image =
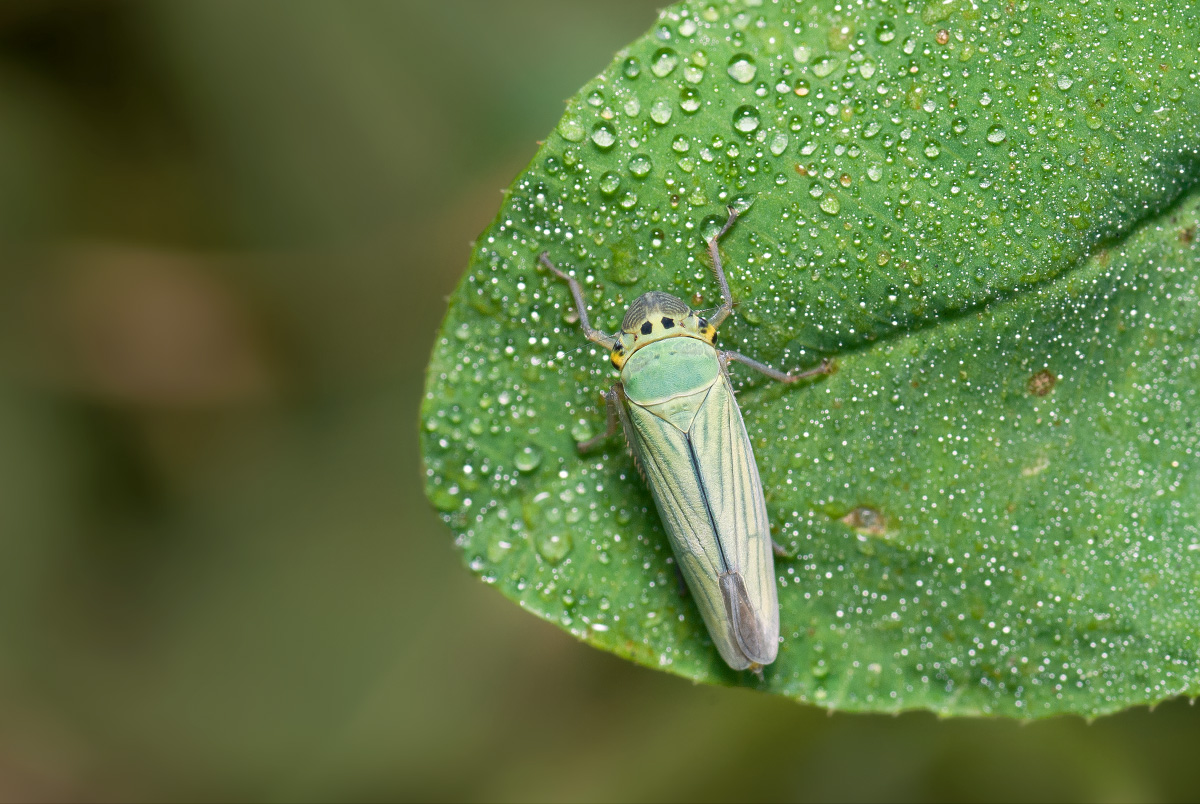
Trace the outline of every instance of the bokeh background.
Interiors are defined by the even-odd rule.
[[[539,0],[333,3],[209,0],[134,3],[3,0],[0,12],[0,800],[993,800],[1188,801],[1200,796],[1200,710],[1181,700],[1088,723],[1066,718],[1026,725],[1002,721],[939,721],[930,715],[838,715],[745,691],[700,687],[602,654],[528,615],[470,576],[422,493],[416,430],[424,368],[448,294],[508,186],[558,119],[565,99],[654,21],[657,2]]]

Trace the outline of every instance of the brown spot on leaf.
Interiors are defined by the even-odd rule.
[[[1048,370],[1042,370],[1031,376],[1027,382],[1027,388],[1030,394],[1040,397],[1046,396],[1052,391],[1058,380],[1057,376]]]
[[[1196,234],[1196,227],[1195,225],[1188,227],[1181,230],[1178,237],[1179,241],[1184,244],[1190,244],[1194,242]]]
[[[889,529],[889,520],[882,512],[874,508],[866,506],[861,506],[854,509],[840,519],[842,523],[847,525],[860,534],[876,537],[885,537]]]

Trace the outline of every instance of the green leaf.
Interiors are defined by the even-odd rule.
[[[1011,715],[1096,714],[1200,691],[1200,279],[1196,145],[1200,142],[1200,19],[1190,3],[946,2],[678,4],[578,94],[479,242],[451,304],[429,370],[422,424],[428,495],[445,516],[470,567],[520,605],[599,647],[700,681],[749,685],[838,709]],[[692,601],[679,595],[667,543],[650,498],[621,443],[581,458],[574,445],[604,426],[598,396],[615,378],[602,353],[582,340],[565,286],[534,265],[541,249],[581,277],[596,326],[612,332],[635,296],[658,288],[711,307],[720,299],[703,256],[704,239],[731,203],[749,208],[722,244],[739,309],[721,330],[722,343],[777,366],[796,369],[836,355],[839,372],[801,387],[781,387],[741,372],[741,403],[759,463],[776,539],[795,557],[777,562],[784,640],[763,681],[727,670],[712,647]]]

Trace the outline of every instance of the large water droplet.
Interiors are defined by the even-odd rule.
[[[822,78],[829,76],[836,68],[838,64],[837,59],[830,57],[826,57],[817,61],[812,67],[812,71],[815,76]]]
[[[658,98],[652,104],[650,110],[650,116],[653,121],[660,125],[664,125],[670,121],[673,111],[671,103],[666,98]]]
[[[630,160],[628,166],[631,174],[637,178],[643,178],[651,172],[653,165],[649,156],[642,153],[634,155]]]
[[[677,65],[679,60],[678,55],[673,49],[665,47],[656,51],[653,55],[651,61],[651,70],[656,77],[664,77],[668,75],[674,70]]]
[[[585,130],[579,118],[573,115],[568,114],[561,119],[558,126],[558,130],[561,136],[565,139],[572,142],[579,142],[583,140],[585,135]]]
[[[527,472],[534,470],[539,466],[542,459],[541,451],[529,444],[517,452],[514,462],[517,469]]]
[[[1006,138],[1006,131],[1001,125],[993,125],[988,130],[986,138],[989,143],[996,144],[1004,142]]]
[[[738,108],[735,112],[733,118],[733,122],[734,128],[743,133],[749,134],[757,130],[760,124],[760,118],[756,107],[745,105]]]
[[[891,42],[896,36],[895,26],[890,20],[884,20],[879,23],[875,30],[875,37],[878,42],[883,43]]]
[[[571,538],[567,532],[546,534],[538,538],[537,547],[538,553],[550,563],[557,564],[565,558],[572,548]]]
[[[772,154],[776,156],[780,156],[786,151],[789,141],[788,135],[784,132],[776,132],[772,138],[769,147]]]
[[[639,76],[641,71],[641,67],[640,63],[636,57],[630,57],[624,62],[623,69],[623,73],[626,78],[633,79]]]
[[[830,194],[823,197],[819,205],[822,210],[830,215],[837,215],[840,210],[840,202],[835,195]]]
[[[680,106],[686,113],[693,113],[699,109],[701,104],[700,93],[695,89],[691,87],[686,87],[681,92]]]
[[[611,126],[605,123],[599,123],[593,128],[591,138],[594,144],[602,150],[606,150],[612,147],[616,141],[616,136]]]
[[[757,70],[755,62],[752,56],[743,53],[733,56],[729,63],[727,71],[731,78],[737,82],[743,84],[748,83],[754,79]]]
[[[599,188],[601,192],[606,195],[612,195],[617,191],[620,185],[620,176],[614,172],[608,171],[601,176],[599,182]]]

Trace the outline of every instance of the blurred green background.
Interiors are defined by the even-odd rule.
[[[468,260],[469,242],[495,215],[503,189],[527,162],[573,92],[654,21],[656,2],[227,2],[220,0],[133,3],[6,0],[0,7],[0,683],[0,799],[541,800],[1193,800],[1200,795],[1200,712],[1182,700],[1093,722],[939,721],[920,712],[896,718],[834,715],[743,690],[704,688],[610,658],[526,614],[470,576],[423,496],[415,427],[425,365],[448,294]]]

